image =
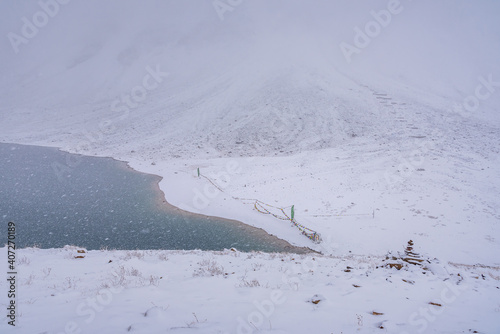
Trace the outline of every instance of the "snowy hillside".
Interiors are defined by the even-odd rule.
[[[389,13],[387,0],[366,4],[290,1],[268,4],[264,1],[244,2],[223,13],[221,21],[211,2],[185,1],[181,3],[173,1],[119,2],[73,1],[59,7],[56,14],[30,38],[24,38],[23,32],[29,32],[22,17],[30,18],[42,9],[36,2],[21,5],[4,2],[2,28],[8,38],[2,39],[2,140],[29,141],[19,123],[30,133],[29,142],[52,142],[56,145],[76,150],[76,142],[85,138],[84,132],[99,132],[101,122],[112,121],[118,128],[89,149],[86,153],[127,154],[130,150],[120,147],[124,137],[133,143],[142,160],[149,158],[151,151],[158,158],[205,156],[214,157],[248,155],[283,155],[310,149],[337,147],[353,135],[370,137],[387,132],[385,116],[373,92],[389,93],[406,102],[415,102],[420,109],[436,108],[440,115],[454,114],[453,106],[475,91],[478,76],[498,75],[499,31],[495,13],[499,11],[496,1],[482,1],[481,6],[453,1],[414,3],[403,0],[381,27],[365,39],[359,37],[356,27],[364,31],[383,12]],[[473,116],[498,118],[495,108],[499,100],[498,94],[493,94]],[[159,73],[158,82],[151,77],[147,84],[151,89],[141,89],[149,68]],[[275,133],[283,122],[290,138]],[[345,52],[346,44],[356,49],[358,53]]]
[[[325,270],[318,279],[306,278],[327,300],[324,306],[305,304],[317,292],[305,283],[281,312],[302,311],[319,322],[318,332],[354,332],[357,322],[326,320],[328,314],[336,314],[338,319],[356,319],[358,300],[381,299],[395,312],[401,304],[410,309],[403,320],[391,315],[384,328],[388,333],[417,332],[419,327],[398,326],[422,305],[400,299],[391,304],[378,289],[392,293],[391,286],[379,286],[391,275],[404,275],[416,285],[398,282],[398,288],[441,291],[436,282],[456,282],[459,263],[473,280],[462,302],[453,304],[426,332],[498,332],[500,328],[491,300],[497,295],[500,258],[500,46],[499,1],[357,1],[244,1],[78,1],[46,0],[0,3],[0,30],[5,37],[0,42],[0,141],[58,147],[69,152],[111,157],[128,162],[133,169],[162,176],[160,186],[168,202],[187,211],[241,220],[297,245],[309,247],[323,254],[321,260]],[[181,313],[167,297],[155,312],[156,321],[175,331],[232,332],[234,317],[222,316],[223,306],[204,315],[206,297],[244,311],[267,290],[232,290],[237,281],[231,280],[232,297],[216,297],[201,289],[184,302],[181,318],[193,325],[172,324],[166,306]],[[340,261],[356,269],[358,258],[383,259],[387,253],[401,251],[410,239],[443,269],[425,277],[413,266],[405,273],[386,269],[361,280],[368,294],[340,303],[355,283]],[[320,233],[324,242],[315,245],[289,224],[254,210],[255,199],[286,210],[294,204],[296,221]],[[48,293],[23,301],[28,319],[51,298],[47,286],[58,286],[66,277],[46,275],[53,281],[21,285],[22,289],[37,289]],[[53,288],[65,296],[53,306],[60,309],[67,301],[75,305],[98,290],[82,277],[82,288]],[[304,330],[286,321],[284,314],[246,332],[300,333]],[[62,250],[23,250],[34,262],[55,259],[57,267],[66,266]],[[194,264],[213,254],[208,252],[174,253],[168,256]],[[163,281],[136,292],[127,285],[131,300],[143,293],[155,294],[155,286],[170,290]],[[225,291],[227,280],[208,278],[207,291]],[[168,275],[178,275],[172,285],[191,275],[186,268],[170,266]],[[81,272],[99,281],[108,269],[96,264],[95,272]],[[281,274],[267,255],[260,255],[274,278]],[[153,272],[158,261],[141,260],[140,267]],[[125,253],[95,253],[96,258],[117,259]],[[257,278],[273,288],[280,286],[264,273]],[[360,332],[384,332],[364,316],[371,329],[363,327]],[[149,327],[134,320],[131,329],[148,333]],[[238,270],[252,272],[251,264],[237,260]],[[233,253],[215,255],[228,267]],[[40,279],[43,264],[27,266]],[[331,284],[343,286],[335,292],[326,292]],[[197,177],[197,168],[214,183]],[[465,319],[454,327],[447,327],[458,317]],[[44,326],[48,334],[63,329]],[[180,293],[172,297],[179,302],[184,299]],[[108,315],[120,317],[117,309]],[[484,307],[479,315],[475,305]],[[146,301],[140,312],[147,312]]]

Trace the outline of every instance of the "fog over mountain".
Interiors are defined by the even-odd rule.
[[[499,78],[500,28],[497,22],[500,6],[497,1],[378,1],[362,2],[334,1],[234,1],[235,6],[208,1],[71,1],[65,4],[54,1],[37,2],[4,1],[0,4],[3,15],[0,25],[3,36],[0,52],[2,133],[17,132],[18,127],[37,122],[30,129],[35,140],[59,140],[63,136],[78,136],[81,131],[94,131],[103,120],[123,120],[125,111],[123,95],[131,95],[131,89],[142,83],[148,67],[166,74],[158,87],[137,98],[140,103],[129,103],[125,124],[118,131],[139,142],[154,136],[174,155],[187,155],[181,145],[211,156],[238,154],[295,153],[303,149],[330,147],[352,135],[368,135],[381,125],[381,112],[377,106],[370,106],[374,91],[394,94],[436,108],[435,112],[442,114],[453,113],[453,105],[474,92],[480,76]],[[472,117],[496,116],[500,94],[493,94]],[[284,125],[295,132],[293,138],[278,138],[276,148],[257,143],[277,136],[275,128]]]

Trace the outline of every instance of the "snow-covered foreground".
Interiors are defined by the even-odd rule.
[[[222,252],[178,251],[93,251],[78,253],[79,247],[69,246],[63,249],[25,249],[17,251],[19,276],[17,301],[19,314],[16,327],[12,329],[2,315],[1,333],[279,333],[498,333],[500,329],[500,268],[476,266],[441,262],[421,254],[422,265],[415,265],[385,257],[300,255],[285,254],[246,253],[230,250]],[[403,269],[389,268],[391,264],[403,264]],[[397,258],[404,254],[402,250],[393,254]],[[0,253],[5,255],[7,249],[1,248]],[[412,253],[419,253],[416,244]],[[0,286],[5,290],[5,279]]]

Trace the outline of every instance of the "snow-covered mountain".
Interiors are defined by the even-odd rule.
[[[124,109],[131,109],[118,132],[105,138],[107,148],[121,141],[121,134],[131,139],[143,150],[151,148],[144,143],[153,137],[163,157],[207,154],[212,157],[238,155],[279,155],[335,146],[354,135],[365,136],[387,131],[373,91],[394,94],[398,97],[436,108],[442,116],[453,112],[453,105],[473,93],[480,76],[493,75],[494,81],[500,72],[497,15],[499,8],[497,1],[483,1],[478,5],[466,2],[446,1],[440,2],[382,1],[360,4],[326,1],[243,1],[221,7],[219,2],[201,1],[110,1],[60,2],[48,1],[27,3],[3,2],[1,28],[4,33],[1,50],[2,140],[27,138],[18,125],[30,130],[31,141],[53,141],[61,146],[70,146],[84,130],[95,132],[100,121],[123,119]],[[133,88],[142,85],[149,68],[168,75],[161,76],[159,86],[144,93]],[[473,116],[495,116],[500,94],[493,94]],[[293,136],[282,137],[276,134],[281,127],[290,128]],[[264,140],[276,137],[276,142],[268,145],[256,142],[260,136]],[[136,93],[127,107],[126,96]]]
[[[424,196],[443,196],[439,179],[445,169],[450,173],[450,188],[484,179],[488,182],[472,192],[475,200],[489,203],[487,210],[473,204],[474,210],[491,212],[492,221],[498,221],[498,185],[497,178],[500,90],[498,2],[439,1],[379,1],[367,3],[284,1],[181,1],[48,1],[34,2],[2,2],[1,28],[6,38],[2,40],[0,69],[1,74],[0,141],[49,145],[89,155],[110,156],[130,162],[133,167],[164,176],[161,186],[169,201],[185,209],[246,220],[269,229],[267,223],[234,211],[216,197],[202,210],[196,206],[196,186],[186,173],[201,167],[215,178],[230,158],[247,170],[231,177],[227,192],[251,197],[255,194],[285,204],[298,203],[299,208],[342,212],[357,197],[370,198],[362,211],[371,212],[389,201],[384,192],[408,190],[412,177],[421,188],[439,187]],[[316,189],[303,175],[327,175]],[[354,195],[357,186],[365,192],[371,189],[380,197],[380,204],[370,194]],[[347,198],[325,209],[330,196]],[[302,181],[300,195],[292,190],[295,177]],[[263,157],[263,162],[249,162],[248,157]],[[264,157],[284,157],[275,161]],[[460,199],[458,207],[468,206]]]
[[[163,176],[160,186],[169,202],[188,211],[240,220],[300,246],[307,246],[323,253],[321,279],[306,276],[311,288],[290,292],[294,304],[276,311],[289,313],[315,290],[328,299],[326,311],[340,309],[344,322],[331,326],[318,321],[316,330],[371,333],[386,328],[390,333],[411,332],[422,328],[411,323],[428,302],[419,292],[393,304],[386,303],[385,317],[362,321],[364,317],[380,316],[362,305],[383,295],[370,295],[395,274],[390,268],[369,276],[388,252],[397,252],[411,239],[434,265],[428,279],[415,278],[421,271],[412,267],[397,284],[402,297],[415,282],[428,296],[445,291],[439,284],[465,280],[468,291],[455,303],[445,303],[446,309],[445,326],[435,320],[424,322],[428,332],[494,332],[500,327],[492,304],[480,302],[497,296],[500,259],[500,62],[500,3],[494,0],[466,1],[440,1],[382,0],[361,2],[316,0],[96,1],[43,0],[35,1],[4,1],[0,3],[0,116],[0,141],[51,146],[88,155],[109,156],[128,162],[135,169]],[[315,245],[288,224],[255,211],[251,200],[256,199],[282,208],[294,205],[297,221],[322,234],[323,242]],[[275,283],[246,294],[236,285],[234,299],[243,298],[241,312],[251,312],[252,301],[284,287]],[[257,326],[245,323],[245,331],[294,332],[297,324],[284,314],[279,322]],[[234,332],[239,323],[213,314],[205,327],[194,320],[189,327]],[[174,296],[183,319],[191,303],[202,313],[208,309],[196,296]],[[292,265],[271,256],[259,258],[276,277]],[[135,331],[163,328],[165,308],[157,309],[158,318],[141,328],[138,308],[136,313]],[[246,275],[246,259],[229,251],[217,255],[227,268],[232,261]],[[44,257],[44,264],[67,251],[24,250],[27,257]],[[174,282],[186,282],[185,292],[204,282],[179,271]],[[188,257],[191,264],[215,254],[214,253],[167,254],[178,261]],[[359,282],[338,265],[346,261],[365,276]],[[123,252],[112,256],[131,277],[128,259]],[[226,275],[211,281],[212,300],[221,301],[217,288]],[[360,292],[347,307],[342,303],[343,297]],[[237,316],[229,303],[216,311],[228,310],[231,319]],[[219,189],[196,175],[198,167]],[[156,267],[133,263],[157,276]],[[108,257],[108,253],[91,253],[96,262]],[[312,305],[304,314],[320,319]],[[150,286],[141,288],[151,296],[159,290]],[[468,300],[484,307],[470,312]],[[331,275],[335,276],[336,293],[330,292]],[[32,272],[39,276],[48,269],[38,266]],[[102,320],[87,327],[101,331]],[[97,288],[88,285],[85,293],[95,294]],[[71,299],[69,288],[57,290]],[[64,281],[64,269],[54,282]],[[369,285],[367,294],[356,285]],[[41,308],[29,305],[30,315]],[[177,324],[171,330],[188,332]],[[82,291],[74,305],[86,298]],[[384,285],[385,293],[397,285]],[[259,274],[258,281],[266,280],[267,274]],[[59,259],[57,268],[67,265]],[[55,310],[65,302],[57,300]],[[364,265],[367,256],[372,267]],[[110,310],[119,320],[124,317]]]

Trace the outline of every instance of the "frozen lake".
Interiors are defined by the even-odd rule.
[[[124,163],[108,158],[87,157],[67,153],[51,148],[0,143],[0,217],[3,222],[15,221],[17,233],[16,245],[20,248],[36,245],[41,248],[58,248],[67,245],[75,245],[92,249],[185,249],[219,250],[234,247],[242,251],[254,250],[271,252],[300,251],[284,241],[269,235],[263,231],[235,221],[186,213],[171,206],[164,202],[157,184],[160,177],[133,171]],[[5,236],[6,228],[0,234]]]

